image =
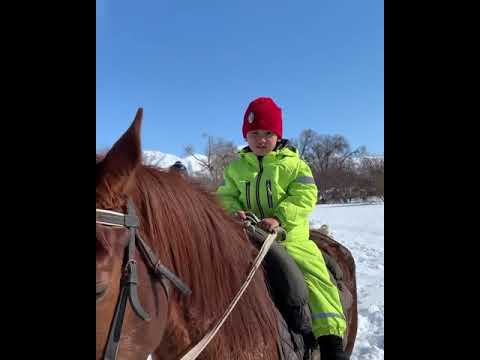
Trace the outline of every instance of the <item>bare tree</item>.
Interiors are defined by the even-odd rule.
[[[322,172],[326,171],[331,167],[342,167],[346,161],[359,156],[366,152],[366,148],[362,147],[352,150],[348,141],[343,135],[319,135],[313,138],[316,140],[312,143],[311,148],[306,154],[306,159],[317,169]]]
[[[317,134],[313,129],[305,129],[300,135],[299,139],[294,142],[301,156],[311,167],[319,192],[319,201],[324,202],[349,202],[357,198],[366,198],[370,189],[375,187],[370,186],[367,180],[369,177],[362,173],[361,168],[362,159],[367,155],[367,149],[363,146],[352,149],[347,139],[341,135],[323,135]]]
[[[307,129],[302,131],[300,135],[298,140],[293,139],[295,140],[292,141],[295,146],[298,150],[301,158],[304,159],[306,154],[311,152],[311,148],[318,138],[318,134],[313,130],[311,129]]]
[[[203,136],[207,138],[207,143],[205,149],[205,158],[203,159],[196,156],[192,145],[190,145],[185,148],[185,152],[197,160],[204,171],[208,176],[214,187],[216,187],[222,182],[224,169],[230,162],[238,157],[236,147],[233,143],[222,138],[216,138],[205,133]],[[206,183],[205,179],[202,180]]]
[[[360,168],[360,173],[364,181],[365,187],[369,196],[376,196],[384,200],[384,157],[364,157],[362,161]]]

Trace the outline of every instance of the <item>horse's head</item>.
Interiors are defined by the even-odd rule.
[[[147,259],[138,252],[138,242],[148,242],[146,230],[149,224],[142,224],[142,217],[136,212],[145,206],[140,203],[128,203],[134,188],[136,172],[141,165],[140,129],[143,109],[139,109],[132,125],[104,157],[97,157],[96,172],[96,204],[97,212],[96,235],[96,359],[123,359],[145,359],[157,346],[165,327],[168,310],[168,286],[159,281],[153,281],[150,275],[154,258]],[[106,353],[112,353],[113,357],[107,357]],[[137,240],[144,235],[145,241]]]
[[[258,251],[248,239],[243,230],[223,209],[215,196],[189,179],[142,163],[140,140],[141,110],[139,110],[133,123],[105,156],[97,156],[96,171],[96,204],[97,212],[96,235],[96,359],[118,359],[127,360],[146,359],[151,352],[163,359],[176,359],[201,340],[221,317],[242,286]],[[277,359],[277,321],[273,304],[267,289],[263,272],[258,271],[235,308],[225,321],[216,336],[204,351],[204,358],[221,359],[232,358],[232,354],[238,354],[238,359]],[[175,274],[179,275],[191,288],[191,296],[184,296],[189,290]]]

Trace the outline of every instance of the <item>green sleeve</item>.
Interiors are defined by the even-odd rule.
[[[287,231],[292,228],[299,225],[303,225],[310,214],[313,210],[317,202],[317,188],[310,168],[304,161],[300,161],[298,167],[290,184],[287,189],[287,196],[284,200],[280,202],[275,210],[275,215],[281,222],[281,224]]]
[[[235,183],[230,173],[231,171],[229,166],[224,171],[224,180],[217,190],[217,194],[219,197],[221,203],[228,213],[232,214],[239,210],[243,210],[241,204],[239,201],[240,192]]]

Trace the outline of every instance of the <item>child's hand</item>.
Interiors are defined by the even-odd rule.
[[[263,229],[272,233],[280,226],[279,221],[274,218],[264,218],[258,225]]]
[[[246,220],[246,216],[245,211],[240,211],[240,210],[236,212],[235,211],[234,217],[239,220],[241,221]]]

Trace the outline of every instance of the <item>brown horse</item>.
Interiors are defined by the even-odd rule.
[[[178,359],[200,340],[218,320],[243,283],[258,251],[251,243],[240,226],[222,208],[214,195],[180,175],[142,164],[140,129],[143,112],[140,108],[132,125],[105,156],[96,155],[96,206],[97,210],[96,245],[96,359],[106,358],[105,350],[111,346],[110,338],[115,338],[119,348],[113,347],[111,359],[144,360],[151,354],[157,359]],[[199,359],[280,359],[276,313],[266,285],[265,274],[259,270],[237,305],[213,340],[200,355]],[[180,279],[191,289],[191,295],[185,295],[169,281],[158,281],[158,268],[167,278]],[[137,251],[133,239],[145,244],[152,251]],[[121,314],[124,308],[124,321],[113,321]],[[158,263],[149,259],[150,255],[160,258]],[[102,221],[98,221],[98,214],[104,217]],[[141,317],[150,317],[148,322]],[[130,305],[125,302],[130,298]]]

